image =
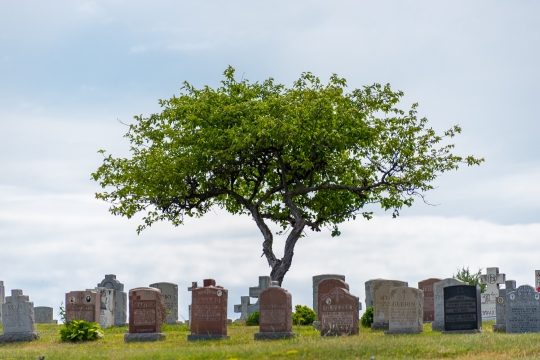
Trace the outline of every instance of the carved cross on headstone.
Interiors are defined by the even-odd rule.
[[[265,290],[270,286],[271,282],[271,278],[268,276],[259,276],[259,285],[256,287],[250,287],[249,290],[249,296],[251,297],[258,298],[261,292]]]
[[[499,295],[499,285],[505,283],[505,274],[499,274],[499,270],[497,267],[495,267],[486,269],[486,274],[479,276],[480,283],[486,285],[486,290],[481,295],[482,300],[481,305],[482,315],[482,319],[495,319],[496,315],[496,299]]]

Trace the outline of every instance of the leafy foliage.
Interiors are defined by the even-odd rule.
[[[246,325],[249,326],[257,326],[259,325],[260,313],[259,311],[255,311],[250,315],[249,316],[246,322]]]
[[[96,340],[102,338],[104,334],[100,327],[100,325],[94,322],[90,322],[83,320],[72,320],[61,326],[60,331],[60,337],[62,341],[81,341]]]
[[[374,311],[373,307],[371,306],[369,307],[368,307],[362,316],[360,320],[361,326],[363,327],[370,328],[372,323],[373,323]]]
[[[480,278],[482,270],[481,268],[479,269],[477,273],[471,273],[468,266],[467,268],[464,267],[460,270],[458,267],[456,275],[452,275],[453,278],[460,280],[469,284],[470,285],[480,286],[481,291],[482,293],[484,292],[486,288],[486,284],[481,284],[480,282]]]
[[[261,83],[251,83],[245,79],[236,81],[234,68],[229,67],[224,73],[222,85],[216,89],[208,87],[198,89],[185,82],[180,95],[159,102],[164,110],[148,117],[136,116],[126,135],[131,144],[132,158],[115,158],[111,155],[105,156],[103,163],[92,176],[104,188],[112,187],[111,191],[97,192],[96,197],[111,203],[110,213],[130,218],[139,212],[143,213],[143,221],[138,228],[138,233],[157,221],[166,220],[177,226],[184,222],[184,217],[201,217],[216,206],[234,214],[246,214],[254,219],[264,238],[262,251],[272,269],[271,278],[281,283],[292,262],[294,246],[306,227],[317,232],[323,227],[331,229],[332,236],[340,235],[338,225],[360,215],[368,219],[373,215],[364,206],[376,203],[397,217],[402,206],[411,206],[415,196],[424,197],[423,193],[433,188],[431,182],[441,173],[458,168],[458,163],[479,164],[484,160],[469,156],[465,158],[451,154],[452,144],[438,145],[462,131],[457,125],[438,136],[427,124],[427,118],[417,119],[417,103],[407,112],[396,107],[403,93],[377,84],[346,92],[346,80],[333,74],[326,86],[312,73],[303,73],[290,89],[277,83],[271,78]],[[265,221],[273,222],[281,227],[279,234],[287,233],[283,258],[277,259],[273,249],[273,235]]]
[[[60,319],[61,323],[65,324],[66,322],[66,313],[64,305],[62,300],[59,308],[59,312],[58,315]]]
[[[310,308],[308,306],[296,305],[295,310],[292,314],[292,320],[294,325],[311,325],[317,318],[317,316],[315,312]]]

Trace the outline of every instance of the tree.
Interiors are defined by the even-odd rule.
[[[281,284],[292,263],[295,245],[306,229],[320,231],[322,227],[330,227],[332,236],[340,235],[338,224],[360,216],[370,219],[373,214],[364,209],[366,205],[376,203],[386,210],[392,210],[394,218],[404,206],[411,206],[415,196],[423,198],[425,192],[433,188],[430,184],[440,173],[458,168],[459,163],[480,164],[484,159],[456,156],[451,153],[452,144],[437,146],[446,138],[451,138],[462,130],[457,125],[439,136],[427,126],[427,118],[417,119],[417,103],[407,112],[396,107],[403,93],[378,84],[346,92],[346,80],[333,75],[326,86],[311,73],[303,73],[290,89],[275,83],[272,77],[261,83],[235,79],[235,70],[230,66],[225,72],[221,87],[197,89],[185,81],[178,97],[159,101],[163,111],[148,117],[136,116],[126,135],[131,144],[132,158],[115,158],[111,155],[105,156],[103,163],[92,176],[104,189],[111,187],[111,191],[98,193],[96,197],[111,203],[110,213],[130,218],[140,212],[144,214],[143,223],[137,227],[138,233],[157,221],[168,220],[175,226],[182,224],[185,216],[200,217],[216,206],[234,214],[246,214],[252,217],[263,236],[262,251],[271,269],[270,277]],[[274,238],[267,222],[280,225],[279,235],[286,235],[283,258],[277,258],[273,250]]]

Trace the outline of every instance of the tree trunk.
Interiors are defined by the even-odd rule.
[[[272,281],[277,281],[280,287],[281,286],[285,275],[288,271],[292,264],[292,260],[294,255],[294,248],[298,239],[299,239],[305,226],[305,221],[303,220],[295,224],[287,238],[284,249],[284,255],[282,259],[276,259],[273,264],[269,263],[272,268],[270,275]]]

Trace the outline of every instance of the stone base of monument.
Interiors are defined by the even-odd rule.
[[[297,334],[293,332],[259,332],[254,334],[254,339],[257,340],[276,340],[294,338],[298,335]]]
[[[11,332],[9,333],[5,333],[0,335],[0,343],[22,342],[29,341],[37,340],[41,337],[39,332]]]
[[[442,331],[442,334],[472,334],[484,332],[482,330],[474,329],[472,330],[458,330],[446,331]]]
[[[492,326],[493,332],[506,332],[506,326],[504,325],[499,325],[495,324],[493,325]]]
[[[211,340],[218,339],[229,339],[230,337],[226,335],[212,334],[189,334],[187,338],[188,341]]]
[[[410,334],[420,334],[423,332],[421,331],[414,332],[412,331],[403,331],[396,330],[392,331],[385,331],[384,334],[387,335],[393,335]]]
[[[313,321],[313,324],[312,325],[315,330],[320,330],[321,328],[321,322],[319,321]]]
[[[373,324],[372,322],[371,329],[374,330],[389,330],[389,324],[387,323],[378,323],[374,322]]]
[[[149,342],[165,340],[166,336],[164,333],[128,333],[124,334],[124,341],[127,342]]]

